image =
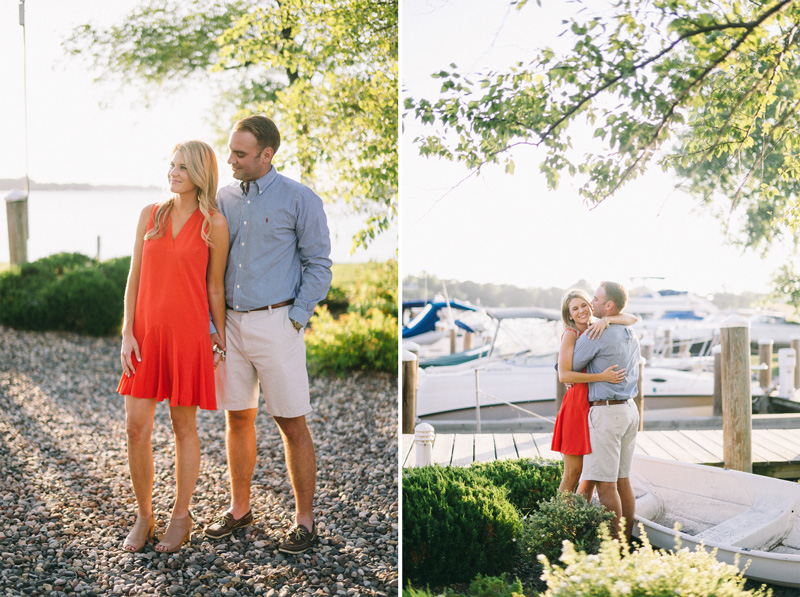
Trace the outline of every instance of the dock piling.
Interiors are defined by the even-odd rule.
[[[403,350],[402,377],[402,433],[412,433],[414,429],[414,424],[416,416],[416,400],[417,370],[418,358],[416,354],[408,350]]]
[[[758,340],[759,354],[759,364],[762,368],[759,371],[759,384],[762,390],[763,395],[759,402],[759,412],[765,415],[768,411],[768,393],[772,386],[772,360],[774,343],[772,339],[768,338],[762,338]]]
[[[723,435],[723,457],[726,468],[752,473],[752,401],[750,381],[750,340],[749,336],[750,326],[749,321],[739,316],[731,316],[721,323],[721,372]]]

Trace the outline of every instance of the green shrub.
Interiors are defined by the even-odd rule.
[[[470,584],[466,593],[459,593],[446,589],[440,595],[443,597],[524,597],[522,585],[518,579],[512,583],[508,582],[504,573],[497,577],[478,575]],[[403,592],[403,597],[434,597],[429,589],[418,589],[410,585]]]
[[[377,309],[371,309],[364,317],[354,312],[343,315],[335,321],[327,308],[323,306],[316,311],[306,338],[307,354],[309,365],[314,373],[331,373],[342,375],[347,372],[364,370],[373,371],[396,372],[398,360],[398,335],[396,318],[387,316]]]
[[[377,309],[386,315],[397,318],[398,310],[398,263],[395,258],[382,263],[370,263],[371,267],[365,268],[363,276],[356,281],[347,290],[349,301],[349,311],[365,315],[373,309]]]
[[[123,312],[122,302],[130,258],[115,259],[97,265],[87,256],[77,253],[58,253],[0,274],[0,323],[18,329],[39,330],[65,330],[94,335],[108,335],[116,333],[120,328]]]
[[[93,336],[107,336],[119,333],[122,321],[124,286],[117,286],[97,268],[74,270],[62,276],[58,283],[50,285],[45,292],[44,297],[46,304],[59,316],[50,329],[65,330]]]
[[[539,502],[550,499],[558,494],[558,487],[560,483],[563,470],[562,461],[546,461],[527,459],[519,460],[502,460],[480,463],[474,463],[470,468],[477,473],[488,479],[496,486],[505,488],[508,492],[508,498],[515,506],[522,516],[537,509]]]
[[[523,589],[522,585],[519,580],[509,584],[506,578],[506,574],[504,573],[498,577],[484,576],[479,574],[471,583],[467,594],[468,597],[522,597]]]
[[[325,299],[319,303],[318,308],[324,306],[325,306],[334,318],[337,318],[348,311],[349,307],[349,300],[345,291],[341,288],[332,284]]]
[[[561,560],[564,567],[553,565],[545,557],[543,578],[549,585],[545,597],[621,597],[626,595],[664,597],[679,595],[690,595],[694,597],[753,597],[768,594],[762,589],[748,591],[744,589],[745,581],[734,566],[718,562],[711,553],[702,550],[694,551],[684,548],[674,552],[655,551],[645,537],[642,545],[632,552],[611,538],[604,528],[599,553],[591,554],[577,551],[572,543],[566,543]]]
[[[561,554],[564,541],[569,541],[579,549],[591,554],[598,553],[601,541],[600,528],[602,524],[608,524],[614,515],[601,506],[589,503],[579,494],[560,492],[549,500],[541,502],[538,510],[529,515],[522,521],[523,527],[521,546],[523,553],[534,556],[538,554],[545,555],[549,561],[557,561]]]
[[[506,497],[506,491],[493,485],[487,480],[470,469],[433,467],[404,469],[402,482],[403,502],[403,569],[407,578],[419,585],[437,585],[455,582],[464,582],[474,578],[476,573],[496,574],[509,568],[517,554],[515,539],[520,530],[519,516],[516,510]]]
[[[131,256],[126,256],[107,260],[98,264],[97,269],[114,284],[115,288],[122,289],[122,295],[124,298],[124,293],[130,268]]]

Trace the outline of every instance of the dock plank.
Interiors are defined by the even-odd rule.
[[[562,460],[562,454],[551,450],[552,438],[553,433],[532,433],[532,437],[541,458],[549,460]]]
[[[665,436],[678,445],[690,455],[692,459],[691,462],[700,463],[713,462],[714,455],[699,444],[690,437],[685,435],[680,430],[666,430],[662,432]]]
[[[800,460],[800,434],[797,430],[781,429],[770,430],[776,437],[780,439],[784,446],[794,449],[796,453],[792,460]]]
[[[533,440],[531,433],[514,433],[513,436],[517,452],[519,458],[539,458],[539,453],[536,447],[536,444]]]
[[[690,462],[695,463],[699,462],[690,450],[686,449],[682,442],[676,440],[675,436],[669,431],[664,430],[662,431],[653,432],[653,438],[665,451],[671,455],[671,459],[682,462]]]
[[[650,433],[646,434],[640,432],[637,436],[637,446],[644,451],[647,455],[657,457],[659,458],[672,459],[671,454],[665,450],[663,446],[658,442],[656,440],[654,436]]]
[[[706,464],[717,463],[722,462],[723,458],[723,454],[722,447],[710,442],[706,441],[703,435],[698,433],[697,430],[680,430],[680,433],[692,441],[707,454],[706,459],[702,461]]]
[[[449,466],[451,462],[453,450],[453,445],[455,438],[455,434],[437,434],[435,437],[432,449],[432,459],[433,463],[443,466]]]
[[[776,456],[770,461],[774,462],[790,460],[795,454],[795,450],[786,447],[780,443],[779,439],[775,437],[773,433],[769,430],[764,430],[754,429],[752,433],[753,444],[758,444],[763,448],[768,450]]]
[[[513,459],[519,458],[514,440],[514,435],[509,433],[494,434],[496,457],[498,460]]]
[[[475,459],[475,438],[482,436],[469,434],[456,434],[453,443],[453,452],[451,462],[452,466],[469,466]]]
[[[490,434],[475,435],[475,462],[488,462],[496,459],[494,437]]]

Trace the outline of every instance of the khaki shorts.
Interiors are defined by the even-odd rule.
[[[261,311],[241,312],[226,310],[226,359],[218,368],[216,374],[217,407],[224,410],[244,410],[258,407],[259,381],[264,395],[267,412],[274,416],[288,418],[303,416],[311,412],[304,335],[294,328],[288,317],[290,306]]]
[[[591,448],[592,452],[584,456],[582,479],[603,482],[615,482],[620,479],[629,477],[631,469],[639,423],[639,415],[637,407],[633,400],[628,400],[626,404],[592,406],[589,411],[588,419]]]

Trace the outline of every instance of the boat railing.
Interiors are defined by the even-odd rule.
[[[479,375],[481,370],[485,371],[487,368],[475,368],[475,375],[476,423],[476,432],[481,434],[481,397],[484,396],[492,399],[502,404],[523,412],[534,417],[548,422],[554,425],[556,420],[539,414],[502,399],[497,396],[484,391],[480,389],[480,382]]]

